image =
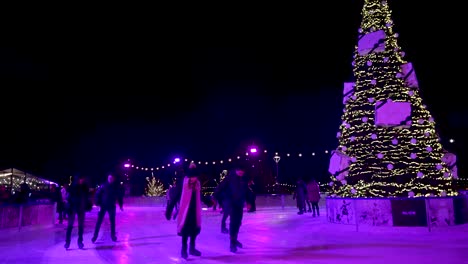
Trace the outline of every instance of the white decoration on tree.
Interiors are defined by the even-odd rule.
[[[330,160],[329,167],[328,171],[333,175],[338,178],[338,177],[343,178],[348,175],[349,166],[351,162],[350,157],[347,155],[338,150],[334,150],[336,151],[332,151],[332,154]]]
[[[419,87],[418,81],[416,77],[416,76],[412,63],[406,63],[401,65],[402,77],[407,85],[411,88],[415,88],[418,89]]]
[[[395,102],[389,99],[385,101],[378,101],[375,106],[375,125],[383,127],[409,127],[407,122],[411,117],[411,104],[408,102]]]
[[[347,104],[346,103],[350,98],[354,100],[356,99],[350,97],[354,95],[355,82],[346,82],[344,83],[343,94],[343,104]]]
[[[448,167],[451,173],[454,178],[458,178],[457,167],[456,163],[457,159],[456,155],[452,153],[448,152],[445,152],[443,157],[442,158],[442,162],[444,162]]]
[[[368,33],[361,37],[358,42],[358,51],[359,55],[366,55],[374,52],[377,53],[384,52],[385,50],[385,41],[386,35],[384,30],[380,30],[369,33]]]

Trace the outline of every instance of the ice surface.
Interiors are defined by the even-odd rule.
[[[197,247],[202,253],[201,257],[189,256],[188,260],[180,259],[181,238],[176,235],[175,221],[164,219],[163,207],[136,207],[126,206],[123,212],[117,211],[117,242],[111,241],[108,220],[106,216],[98,239],[94,245],[91,241],[92,233],[97,215],[97,208],[88,214],[85,225],[85,248],[81,251],[77,246],[76,228],[74,228],[70,250],[64,250],[65,224],[56,224],[53,228],[17,229],[0,230],[0,263],[82,263],[93,264],[102,263],[133,264],[156,263],[160,264],[171,263],[266,263],[347,263],[375,264],[382,263],[444,263],[468,263],[468,225],[456,226],[434,229],[430,233],[427,228],[398,228],[366,229],[348,225],[331,224],[326,222],[326,209],[322,207],[322,216],[313,218],[310,212],[299,216],[294,207],[259,207],[256,213],[245,213],[239,237],[244,246],[235,255],[229,251],[229,236],[220,232],[221,213],[211,209],[203,210],[202,230],[197,242]]]

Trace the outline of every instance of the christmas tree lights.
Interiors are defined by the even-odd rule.
[[[398,34],[394,33],[392,27],[391,12],[386,1],[378,0],[365,0],[362,12],[362,22],[352,64],[355,82],[346,84],[344,100],[345,107],[338,133],[339,145],[329,166],[338,168],[333,170],[330,184],[333,195],[343,197],[388,197],[441,196],[457,194],[452,185],[454,174],[443,160],[444,151],[435,128],[435,121],[422,101],[412,65],[404,60],[404,53],[397,43]]]
[[[166,191],[167,191],[164,187],[163,183],[158,179],[157,179],[153,176],[151,177],[146,177],[147,185],[145,189],[145,195],[148,196],[161,196],[165,195]]]

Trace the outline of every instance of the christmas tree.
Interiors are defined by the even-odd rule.
[[[161,196],[165,195],[166,191],[164,188],[163,182],[162,184],[159,179],[157,179],[153,176],[151,177],[146,177],[147,182],[147,186],[145,191],[145,195],[148,196]]]
[[[456,191],[452,188],[452,181],[456,176],[455,155],[446,152],[443,148],[435,128],[434,120],[421,98],[417,79],[411,63],[405,61],[403,51],[397,44],[398,34],[393,32],[393,23],[390,10],[386,1],[378,0],[365,0],[362,12],[362,20],[353,62],[354,82],[344,83],[344,95],[343,102],[345,107],[338,135],[339,145],[332,155],[329,170],[332,175],[330,184],[332,195],[343,197],[404,197],[457,195]]]

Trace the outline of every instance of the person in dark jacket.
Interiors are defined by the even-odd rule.
[[[220,205],[222,209],[222,213],[223,215],[221,221],[221,232],[225,234],[229,234],[229,230],[227,228],[226,222],[231,212],[230,204],[229,200],[225,199],[227,189],[222,190],[220,189],[224,186],[220,184],[219,184],[216,189],[213,195]],[[233,174],[229,174],[223,179],[222,183],[228,177],[229,177]]]
[[[293,196],[293,199],[296,199],[297,203],[297,207],[299,210],[298,214],[301,215],[305,213],[306,212],[306,208],[305,206],[307,197],[307,188],[305,183],[302,178],[299,178],[297,182],[296,189]]]
[[[63,222],[63,218],[64,204],[61,191],[58,189],[56,184],[51,184],[50,187],[50,197],[52,201],[56,204],[56,210],[59,215],[59,224],[62,224]]]
[[[230,214],[230,223],[229,227],[230,241],[230,252],[236,253],[238,248],[242,248],[243,244],[238,241],[238,235],[240,227],[242,223],[243,213],[243,209],[245,205],[248,191],[248,187],[247,182],[244,178],[246,167],[247,166],[240,161],[231,173],[218,185],[217,192],[222,192],[224,201],[223,204],[229,206]],[[223,210],[227,210],[224,207]]]
[[[246,212],[255,212],[256,210],[256,188],[255,184],[253,180],[250,180],[248,183],[248,198],[247,202],[250,207],[248,211]]]
[[[74,224],[75,216],[78,216],[78,246],[81,250],[84,246],[83,241],[85,214],[87,209],[89,198],[89,186],[86,181],[85,177],[81,176],[74,176],[73,182],[68,189],[67,199],[69,204],[69,209],[68,224],[66,232],[66,242],[64,246],[67,250],[70,246],[71,238],[71,234]]]
[[[95,227],[94,234],[92,238],[92,242],[95,243],[97,239],[99,233],[100,227],[103,221],[105,215],[107,212],[110,220],[111,236],[112,241],[117,242],[116,231],[116,204],[118,204],[121,211],[123,211],[123,190],[117,181],[114,175],[110,174],[108,176],[107,182],[101,186],[98,190],[96,194],[95,201],[96,205],[100,206],[97,221]]]

